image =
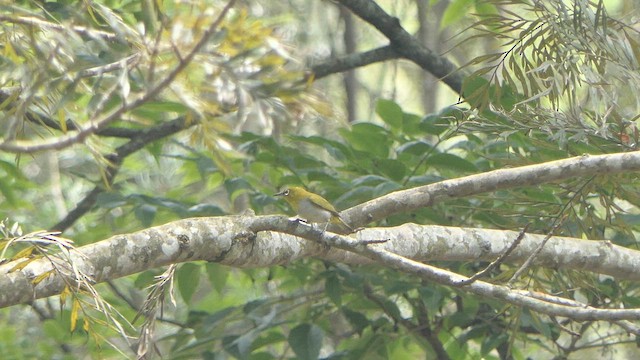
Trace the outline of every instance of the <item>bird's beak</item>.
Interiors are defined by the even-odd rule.
[[[280,191],[282,192],[275,193],[273,196],[284,196],[285,191]]]

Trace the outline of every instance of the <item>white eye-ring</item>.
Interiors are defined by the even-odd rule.
[[[288,196],[290,192],[289,189],[288,189],[284,191],[284,196]]]

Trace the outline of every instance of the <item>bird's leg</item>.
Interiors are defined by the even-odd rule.
[[[298,217],[300,216],[296,216],[288,219],[290,221],[299,223],[303,223],[309,225],[309,222],[305,219]]]

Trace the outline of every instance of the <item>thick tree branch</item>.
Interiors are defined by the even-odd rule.
[[[90,274],[95,282],[101,282],[173,263],[200,260],[212,261],[236,267],[262,267],[289,263],[302,258],[315,257],[349,264],[370,263],[365,257],[442,284],[458,286],[467,278],[444,270],[422,264],[417,261],[448,260],[459,261],[492,259],[505,251],[517,236],[518,232],[480,229],[465,229],[409,224],[394,228],[379,228],[365,229],[350,237],[321,232],[281,216],[229,216],[224,217],[184,219],[130,234],[124,234],[71,251],[70,256],[81,273]],[[640,281],[640,275],[635,271],[640,265],[640,252],[616,246],[609,243],[557,237],[552,237],[535,264],[557,268],[580,269]],[[593,309],[571,299],[565,299],[546,294],[515,290],[481,281],[477,281],[461,287],[476,294],[497,298],[513,304],[530,307],[550,314],[584,320],[618,320],[640,320],[640,310],[607,310]],[[74,283],[73,272],[64,277],[58,273],[53,273],[35,285],[31,281],[52,270],[52,264],[46,259],[36,259],[22,268],[17,268],[19,261],[0,265],[0,308],[60,293],[69,282]],[[543,235],[527,234],[506,261],[513,262],[524,261],[543,239]],[[365,241],[382,238],[390,240],[383,244],[364,246]]]
[[[410,211],[447,199],[512,187],[540,184],[580,176],[606,173],[611,174],[640,170],[640,152],[593,156],[584,156],[537,165],[488,172],[393,193],[352,208],[343,214],[350,223],[359,226],[399,212]],[[461,229],[438,227],[432,227],[427,231],[416,229],[403,239],[424,239],[427,243],[405,240],[394,243],[389,234],[364,232],[358,233],[359,238],[366,235],[370,239],[390,238],[394,252],[410,258],[422,260],[493,260],[508,249],[518,234],[514,232],[486,232],[492,230],[473,230],[472,236]],[[562,240],[568,246],[558,251],[556,243],[550,242],[536,260],[537,265],[592,271],[617,277],[637,280],[638,274],[634,269],[640,268],[640,261],[635,252],[604,242]],[[264,263],[255,264],[248,259],[228,264],[239,266],[263,266],[272,265],[283,259],[290,261],[301,257],[290,253],[279,254],[280,248],[270,249],[270,245],[279,243],[275,241],[260,250],[260,254],[277,254],[278,260],[261,258]],[[515,249],[508,261],[523,262],[534,249],[527,247],[536,243],[529,240],[533,235],[527,235],[526,240]],[[74,214],[89,210],[96,198],[89,196],[55,228],[64,229],[77,218]],[[358,258],[343,252],[337,254],[330,251],[330,260],[351,263],[358,262]],[[120,150],[123,155],[144,146],[144,139],[139,139]],[[160,267],[161,263],[141,266],[130,272],[118,273],[115,278],[142,270],[148,265]],[[324,253],[315,247],[313,253],[305,253],[301,256],[317,256]],[[286,244],[288,249],[301,249],[298,245]],[[17,290],[4,292],[12,295]],[[451,240],[440,243],[438,239]],[[536,235],[542,240],[544,236]]]
[[[403,57],[413,62],[440,79],[456,92],[461,94],[462,88],[463,76],[455,65],[445,58],[434,53],[425,47],[402,27],[398,19],[389,15],[373,1],[369,0],[340,0],[339,2],[365,21],[369,23],[375,27],[389,39],[393,48]]]
[[[516,291],[505,286],[497,285],[481,281],[476,281],[462,287],[466,290],[484,297],[490,297],[504,301],[511,304],[528,308],[547,315],[567,317],[579,321],[595,320],[600,321],[633,320],[640,320],[640,309],[598,309],[582,304],[570,305],[564,304],[561,298],[554,302],[537,299],[534,293],[527,291]],[[417,275],[424,279],[434,281],[446,285],[454,286],[458,283],[464,283],[468,278],[443,269],[438,268],[405,258],[378,247],[367,247],[361,252],[386,265],[399,270]]]
[[[601,155],[586,155],[539,164],[506,169],[501,169],[449,180],[391,193],[345,210],[342,215],[348,223],[355,227],[363,226],[371,222],[380,220],[394,214],[408,212],[424,207],[428,207],[451,198],[457,198],[500,190],[521,187],[544,184],[580,177],[596,175],[610,175],[640,171],[640,151]]]

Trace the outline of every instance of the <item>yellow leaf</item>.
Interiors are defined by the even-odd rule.
[[[21,261],[8,271],[10,272],[19,271],[21,270],[29,264],[40,257],[31,257],[33,258],[26,259],[23,261]]]
[[[315,75],[314,73],[310,73],[306,75],[306,85],[307,89],[309,89],[314,81],[315,81]]]
[[[80,309],[80,304],[78,299],[77,298],[73,300],[70,317],[70,331],[73,332],[75,330],[78,318],[78,313]]]
[[[54,274],[54,270],[50,270],[36,277],[32,282],[33,285],[37,285],[38,284],[50,276]]]
[[[60,294],[60,301],[61,305],[65,303],[66,301],[67,296],[71,295],[70,287],[66,286],[65,287]]]
[[[62,109],[61,108],[58,112],[58,120],[60,124],[60,127],[63,133],[67,134],[67,127],[64,110]]]
[[[33,253],[36,248],[34,246],[30,246],[18,252],[14,257],[15,258],[27,258],[31,257]]]
[[[12,42],[6,42],[4,45],[4,56],[12,61],[16,63],[22,63],[21,59],[17,54],[14,48],[11,43]]]
[[[14,103],[14,102],[18,97],[20,93],[19,91],[13,91],[9,97],[4,101],[0,104],[0,110],[7,108],[7,106]]]

